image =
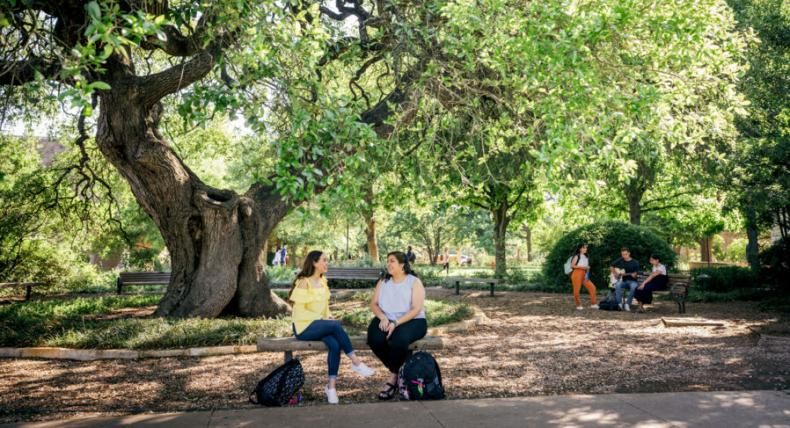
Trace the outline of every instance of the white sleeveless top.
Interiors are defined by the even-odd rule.
[[[583,254],[579,254],[578,256],[579,256],[578,260],[576,263],[577,266],[582,267],[588,267],[589,265],[589,260],[587,256]]]
[[[381,286],[379,295],[378,304],[380,308],[388,319],[395,320],[401,317],[411,310],[412,296],[412,290],[414,282],[417,278],[412,275],[407,275],[405,279],[400,283],[396,283],[391,279],[385,281]],[[425,312],[424,307],[414,319],[425,318]]]

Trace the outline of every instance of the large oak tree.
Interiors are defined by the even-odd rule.
[[[79,148],[95,143],[104,158],[116,168],[129,185],[137,201],[158,226],[173,260],[170,284],[155,314],[176,317],[214,317],[226,312],[248,316],[280,314],[287,306],[270,292],[265,272],[264,246],[272,230],[293,206],[331,185],[335,175],[343,171],[346,160],[389,133],[385,121],[391,109],[407,98],[405,88],[420,75],[421,65],[407,36],[398,36],[413,18],[423,23],[431,17],[424,13],[416,15],[410,2],[382,1],[371,2],[353,1],[318,2],[298,1],[177,1],[157,0],[87,1],[18,0],[1,3],[0,83],[6,103],[4,116],[18,119],[54,101],[78,110]],[[243,114],[251,128],[276,140],[278,159],[275,175],[256,179],[244,193],[212,187],[199,178],[173,149],[159,128],[164,110],[172,106],[190,123],[198,123],[224,112]],[[77,188],[103,185],[84,160],[71,171],[83,178]]]

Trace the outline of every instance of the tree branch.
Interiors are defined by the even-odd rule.
[[[51,62],[38,58],[32,58],[25,61],[4,61],[0,60],[0,85],[19,86],[34,81],[38,72],[46,79],[60,81],[59,75],[62,68],[59,63]]]
[[[215,59],[209,52],[203,51],[188,61],[165,70],[159,73],[138,78],[137,81],[137,86],[144,90],[142,94],[146,105],[152,105],[168,95],[177,92],[182,89],[203,78],[210,72],[215,64]]]

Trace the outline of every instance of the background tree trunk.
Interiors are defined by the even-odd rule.
[[[712,262],[711,247],[710,237],[707,236],[700,239],[700,256],[702,262],[708,262],[708,263]]]
[[[636,225],[641,225],[641,194],[628,194],[627,198],[629,209],[629,220],[631,224]]]
[[[365,207],[362,209],[366,227],[365,231],[367,239],[367,247],[369,256],[372,262],[375,264],[379,261],[379,253],[376,236],[375,203],[375,196],[373,186],[373,181],[371,180],[368,185],[364,197]]]
[[[365,231],[367,239],[367,247],[370,259],[375,265],[379,260],[379,251],[377,243],[376,234],[376,222],[375,218],[366,218],[366,227]]]
[[[532,260],[532,233],[531,229],[528,224],[524,228],[525,233],[525,237],[527,248],[527,255],[526,253],[527,262],[531,262]]]
[[[749,209],[746,214],[746,231],[747,235],[746,258],[751,268],[755,273],[760,271],[758,233],[754,210]]]
[[[507,213],[507,204],[503,202],[492,212],[494,220],[495,255],[495,276],[499,278],[505,278],[507,266],[506,263],[506,232],[510,219]]]

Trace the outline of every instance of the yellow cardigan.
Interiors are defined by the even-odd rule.
[[[329,299],[330,293],[326,279],[321,277],[321,288],[313,288],[309,278],[300,278],[296,281],[296,285],[289,299],[293,302],[292,309],[292,320],[297,334],[301,333],[304,329],[308,327],[312,321],[329,318]]]

